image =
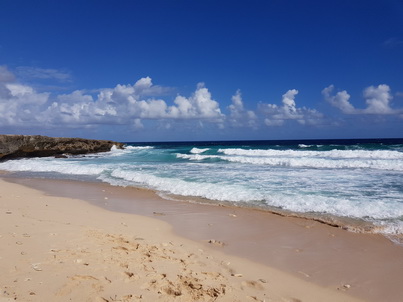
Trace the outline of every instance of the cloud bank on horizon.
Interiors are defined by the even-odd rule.
[[[18,74],[24,73],[39,78],[53,78],[59,81],[70,81],[70,75],[55,69],[18,68],[16,74],[4,66],[0,66],[0,128],[5,129],[12,129],[16,134],[24,128],[34,132],[44,128],[50,131],[69,128],[96,129],[102,126],[124,126],[133,131],[140,131],[157,123],[168,131],[175,131],[177,127],[183,127],[183,122],[198,128],[211,127],[217,131],[225,131],[225,129],[246,129],[257,131],[272,128],[281,128],[290,123],[296,123],[302,127],[323,127],[327,125],[338,126],[340,118],[323,113],[314,108],[299,107],[297,103],[298,89],[291,89],[282,94],[281,102],[256,102],[256,108],[245,108],[240,89],[236,91],[231,100],[231,104],[225,107],[212,97],[212,93],[203,83],[199,83],[191,96],[176,95],[171,102],[160,97],[170,93],[170,87],[154,85],[150,77],[141,78],[133,84],[118,84],[112,88],[102,88],[93,93],[83,90],[77,90],[67,93],[38,92],[34,87],[19,81]],[[346,90],[335,92],[334,84],[322,89],[323,102],[337,109],[342,116],[372,116],[393,117],[403,121],[403,108],[393,107],[391,89],[386,83],[375,86],[370,86],[363,89],[364,107],[358,109],[350,102],[351,96]]]

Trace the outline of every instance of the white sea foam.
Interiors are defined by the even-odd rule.
[[[97,175],[102,173],[106,168],[97,164],[92,164],[82,165],[73,161],[60,160],[56,159],[50,159],[35,158],[31,159],[23,159],[7,161],[0,164],[0,169],[17,172],[54,172],[73,175]]]
[[[399,244],[399,245],[403,245],[403,240],[402,236],[403,232],[403,221],[387,221],[389,222],[381,221],[375,221],[375,225],[376,225],[380,228],[377,228],[373,231],[376,233],[382,234],[387,236],[388,237],[393,241]]]
[[[374,200],[370,202],[366,202],[363,200],[357,200],[338,197],[326,196],[311,195],[291,194],[287,195],[279,194],[274,195],[267,202],[268,205],[277,207],[295,212],[310,212],[323,213],[353,218],[378,219],[384,219],[395,218],[403,215],[403,204],[396,202],[386,203],[380,200]]]
[[[265,165],[298,168],[339,169],[351,169],[351,168],[388,170],[399,171],[403,171],[403,162],[399,160],[391,160],[387,161],[383,160],[334,160],[323,158],[264,158],[242,157],[227,157],[221,159],[233,162],[237,162],[246,164]]]
[[[157,176],[143,171],[136,171],[120,169],[115,169],[110,175],[115,179],[122,179],[126,185],[131,182],[136,184],[160,191],[177,195],[201,197],[219,201],[255,203],[264,201],[268,205],[295,212],[310,212],[323,213],[354,218],[379,219],[386,219],[398,217],[403,215],[403,204],[398,202],[386,202],[382,200],[373,200],[370,202],[364,199],[360,200],[313,194],[304,194],[301,192],[287,193],[287,190],[279,192],[265,192],[249,186],[243,186],[235,181],[231,184],[224,182],[213,183],[203,182],[186,181],[180,178],[173,178]],[[289,184],[291,188],[297,184]]]
[[[127,146],[123,149],[121,149],[117,148],[114,144],[114,146],[112,146],[111,150],[107,152],[97,153],[92,154],[80,155],[80,157],[84,157],[88,158],[93,157],[99,158],[104,157],[114,157],[126,155],[135,152],[141,152],[147,150],[155,148],[151,146]]]
[[[320,158],[343,159],[396,159],[403,160],[403,152],[396,151],[390,150],[376,150],[372,151],[366,150],[340,150],[318,151],[287,150],[275,150],[271,149],[267,150],[257,149],[242,149],[236,148],[230,149],[219,149],[218,152],[228,155],[248,156],[253,157],[285,157],[308,158]]]
[[[194,154],[198,154],[203,153],[211,149],[207,148],[199,148],[193,147],[190,151],[190,153]]]
[[[194,161],[200,161],[205,159],[216,158],[225,160],[226,159],[222,156],[216,155],[211,155],[193,154],[187,154],[177,153],[176,156],[178,158],[188,159]]]
[[[128,181],[136,183],[134,184],[145,186],[152,189],[172,194],[187,196],[193,196],[205,198],[213,200],[224,201],[232,201],[236,202],[253,200],[260,197],[252,194],[237,186],[223,186],[222,184],[206,183],[198,183],[182,180],[183,179],[161,177],[154,175],[136,171],[129,171],[121,169],[116,169],[111,174],[112,177],[124,180],[126,184]]]
[[[127,153],[127,150],[125,149],[119,149],[114,145],[109,152],[100,153],[96,153],[95,156],[118,156],[123,155]],[[94,154],[88,154],[90,155],[85,155],[88,156],[94,156]]]
[[[231,156],[219,155],[185,154],[177,154],[177,157],[187,159],[193,161],[199,161],[209,159],[217,159],[237,163],[257,165],[265,165],[277,167],[303,168],[328,169],[355,169],[360,168],[384,170],[403,171],[403,155],[401,159],[396,156],[390,156],[389,158],[373,157],[364,157],[362,158],[350,156],[339,157],[325,156],[312,156],[316,154],[306,154],[300,151],[288,152],[273,150],[274,152],[266,152],[266,150],[244,150],[249,152],[237,151],[218,151]],[[270,156],[266,155],[270,153]]]
[[[125,149],[130,150],[141,150],[154,149],[154,147],[152,146],[126,146]]]

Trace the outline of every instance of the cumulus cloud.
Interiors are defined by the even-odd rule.
[[[337,93],[336,95],[332,96],[331,94],[334,89],[334,85],[331,85],[322,90],[322,94],[327,102],[328,102],[333,106],[341,110],[342,112],[347,114],[351,114],[355,112],[355,109],[349,101],[350,97],[350,95],[345,90]]]
[[[366,99],[367,108],[363,111],[366,113],[373,114],[392,114],[394,110],[390,108],[390,101],[392,97],[390,93],[390,89],[388,85],[380,85],[376,87],[372,86],[368,87],[364,90],[364,96]]]
[[[13,74],[4,66],[0,66],[0,125],[8,126],[23,125],[30,121],[38,122],[32,118],[40,114],[40,108],[48,101],[49,93],[39,93],[29,86],[17,83]]]
[[[390,106],[390,102],[393,98],[390,91],[390,87],[385,84],[375,86],[370,86],[364,89],[363,94],[367,107],[363,109],[359,109],[354,107],[349,101],[350,95],[345,91],[338,92],[334,95],[331,95],[334,89],[334,85],[331,85],[326,88],[322,90],[322,94],[327,102],[328,102],[333,106],[339,109],[346,114],[374,114],[381,115],[394,114],[398,114],[402,113],[402,110],[396,109],[392,109]]]
[[[319,123],[323,116],[321,113],[314,109],[310,109],[305,107],[300,107],[300,108],[296,106],[295,98],[299,90],[293,89],[287,91],[282,97],[282,105],[280,106],[273,104],[260,104],[259,106],[260,110],[264,113],[265,117],[264,122],[267,126],[280,126],[284,124],[288,120],[294,120],[303,125],[308,124],[312,125]]]
[[[66,123],[88,123],[133,124],[137,129],[142,127],[141,119],[208,119],[213,120],[222,116],[218,103],[212,99],[209,90],[203,86],[199,86],[191,97],[187,98],[179,95],[175,98],[174,105],[169,106],[164,100],[160,99],[148,98],[144,99],[143,96],[151,94],[153,86],[150,78],[142,78],[133,85],[118,85],[112,89],[102,89],[94,100],[92,96],[83,94],[82,91],[76,91],[71,94],[58,96],[56,101],[52,103],[46,111],[46,117],[51,117],[54,122],[59,119]]]
[[[87,125],[108,124],[122,124],[131,125],[137,129],[143,127],[141,119],[202,119],[217,123],[225,116],[221,113],[218,102],[212,99],[211,93],[203,84],[199,84],[193,94],[189,97],[178,95],[171,106],[166,101],[153,97],[166,92],[169,88],[153,85],[151,78],[147,77],[141,79],[132,85],[118,85],[113,88],[100,89],[96,97],[81,90],[76,90],[71,93],[52,96],[48,93],[39,93],[32,87],[18,83],[13,75],[4,65],[0,70],[0,125],[14,126],[19,125],[41,125],[74,127]]]
[[[232,104],[228,108],[230,113],[228,119],[231,126],[236,127],[244,127],[244,126],[253,128],[257,128],[257,117],[254,111],[244,109],[244,106],[240,90],[238,90],[235,95],[232,96]]]
[[[211,98],[211,94],[208,90],[203,83],[200,83],[197,88],[194,94],[190,98],[186,98],[180,95],[175,98],[174,102],[177,106],[170,106],[168,114],[170,117],[181,118],[185,118],[185,119],[197,117],[202,118],[218,119],[223,117],[218,102],[217,102]]]
[[[132,84],[119,84],[112,88],[104,88],[93,91],[79,90],[63,94],[37,91],[35,87],[19,82],[15,75],[5,66],[0,66],[0,127],[15,129],[19,127],[30,128],[57,128],[61,127],[68,128],[97,127],[101,125],[123,125],[136,130],[152,127],[174,130],[176,125],[195,131],[199,129],[222,129],[226,127],[244,127],[256,129],[263,125],[270,126],[281,126],[291,121],[304,125],[321,125],[324,121],[324,117],[321,113],[314,109],[298,106],[296,101],[299,91],[292,88],[282,95],[281,104],[260,103],[256,110],[247,110],[239,89],[233,96],[225,114],[221,111],[219,102],[215,100],[207,87],[202,83],[198,84],[193,93],[189,96],[177,95],[168,101],[163,99],[164,95],[172,94],[172,88],[154,85],[150,77],[142,78]],[[384,85],[366,87],[363,91],[366,107],[362,109],[356,109],[350,101],[351,97],[346,91],[335,92],[332,84],[321,91],[326,101],[346,114],[387,115],[395,114],[403,118],[403,110],[391,108],[392,94],[388,85]],[[47,76],[63,80],[63,76],[54,71],[24,68],[25,72],[29,71],[34,77],[46,79]]]

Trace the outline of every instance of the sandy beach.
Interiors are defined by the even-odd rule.
[[[236,301],[402,301],[403,291],[400,285],[403,280],[403,249],[379,235],[356,234],[304,219],[291,219],[245,209],[209,206],[162,200],[151,192],[141,190],[117,188],[102,184],[61,181],[18,179],[2,179],[0,185],[0,301]]]
[[[281,0],[198,1],[186,0],[116,1],[38,0],[0,0],[0,207],[0,302],[161,302],[403,302],[403,0],[319,1]]]

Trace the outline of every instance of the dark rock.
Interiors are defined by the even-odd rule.
[[[58,138],[36,135],[0,135],[0,160],[24,157],[37,157],[60,156],[67,154],[75,155],[110,151],[113,146],[119,149],[124,149],[124,144],[122,143],[104,140],[96,140],[77,138]]]

